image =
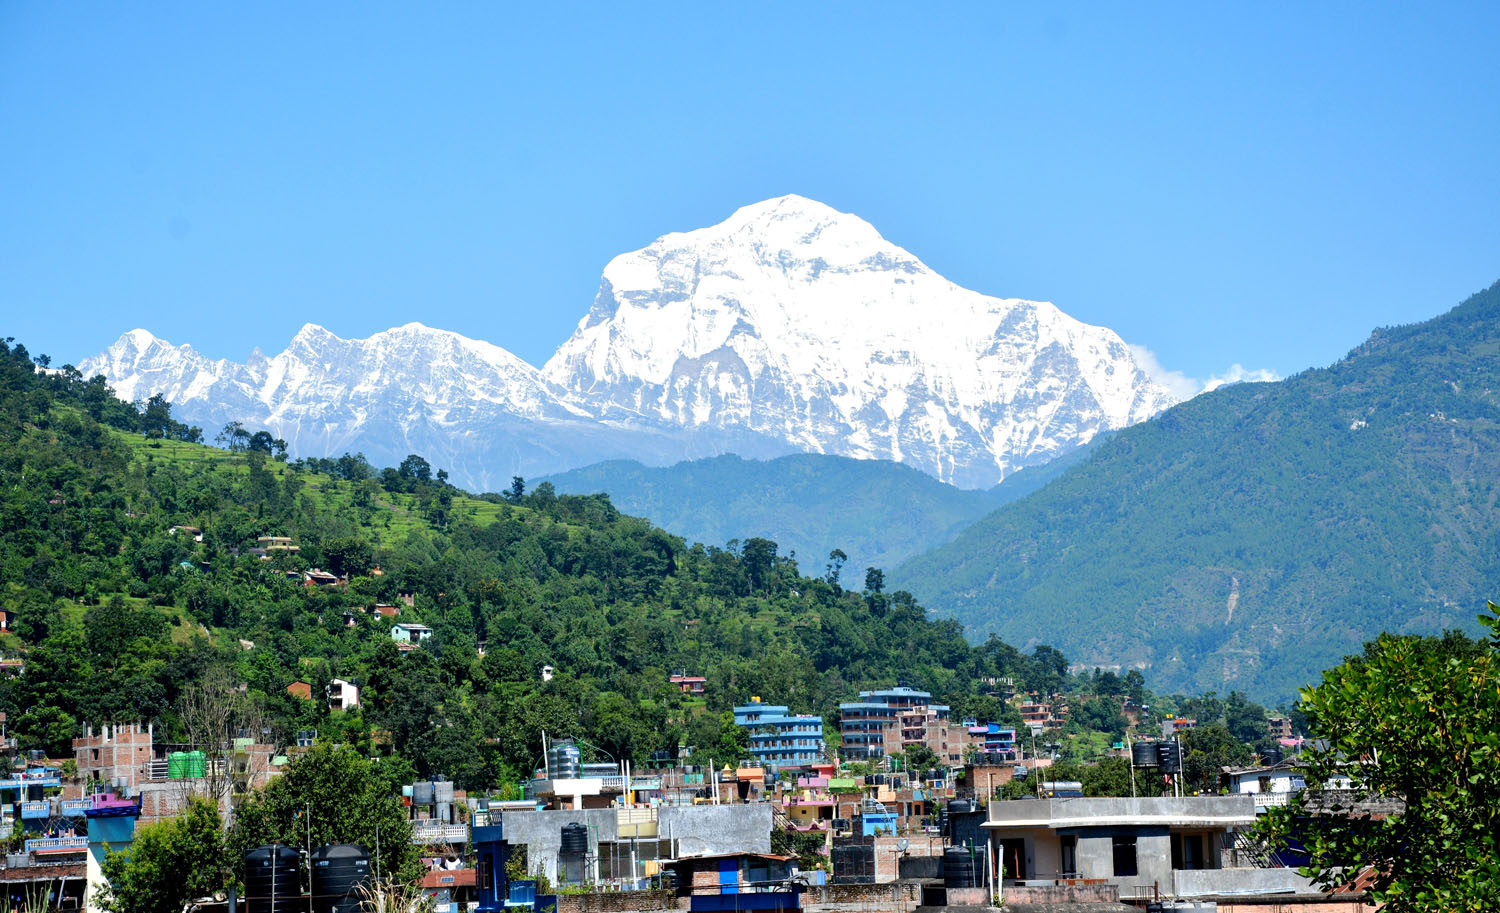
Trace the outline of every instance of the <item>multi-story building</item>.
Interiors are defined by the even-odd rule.
[[[1013,728],[1003,727],[996,723],[978,723],[973,720],[964,720],[972,748],[988,756],[985,760],[1014,760],[1018,757],[1017,750],[1016,732]]]
[[[891,689],[860,692],[858,701],[840,704],[840,734],[844,758],[854,760],[877,760],[898,751],[906,751],[919,744],[927,746],[945,763],[962,763],[965,748],[971,743],[965,726],[950,724],[948,705],[934,704],[930,693],[899,685]]]
[[[1271,737],[1278,739],[1289,739],[1293,737],[1293,731],[1292,722],[1289,717],[1271,717],[1268,721],[1268,730]]]
[[[732,708],[736,723],[750,730],[749,749],[752,758],[768,769],[816,764],[824,757],[823,722],[821,716],[805,714],[792,714],[787,706],[766,704],[753,697],[750,703]]]

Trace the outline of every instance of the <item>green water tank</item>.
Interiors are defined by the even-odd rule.
[[[187,753],[179,751],[168,754],[168,775],[170,779],[181,779],[186,776],[187,768]]]
[[[186,754],[186,776],[189,778],[204,778],[206,775],[206,754],[201,751],[193,751]]]

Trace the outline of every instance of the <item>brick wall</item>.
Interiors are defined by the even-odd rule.
[[[677,908],[677,898],[671,890],[600,892],[582,894],[557,894],[557,913],[634,913],[638,911],[658,911],[673,910]]]

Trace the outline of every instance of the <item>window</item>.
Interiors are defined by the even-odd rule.
[[[1119,836],[1112,838],[1113,872],[1115,877],[1134,876],[1138,875],[1136,845],[1136,836]]]

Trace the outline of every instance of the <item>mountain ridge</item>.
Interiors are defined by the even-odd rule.
[[[1020,645],[1044,641],[1069,651],[1083,664],[1142,666],[1167,685],[1242,690],[1262,698],[1284,698],[1378,631],[1429,632],[1451,626],[1473,629],[1473,610],[1491,596],[1483,584],[1500,574],[1500,536],[1488,521],[1500,493],[1500,292],[1499,282],[1445,313],[1417,324],[1378,330],[1336,364],[1272,383],[1226,387],[1183,403],[1100,444],[1091,458],[1027,499],[1000,508],[943,546],[903,564],[889,578],[978,634],[996,632]]]
[[[996,298],[961,288],[882,236],[867,221],[790,194],[743,207],[718,225],[664,235],[643,249],[619,255],[604,268],[597,297],[570,337],[540,369],[494,344],[412,322],[359,339],[344,339],[316,324],[305,324],[276,356],[254,351],[244,363],[213,359],[136,329],[79,368],[102,375],[129,399],[164,394],[182,416],[211,428],[232,421],[269,429],[300,455],[324,456],[354,448],[393,462],[414,451],[444,462],[456,479],[473,487],[504,487],[511,475],[565,470],[612,457],[660,463],[733,451],[752,458],[806,452],[898,461],[963,487],[981,488],[1153,414],[1178,396],[1149,377],[1131,349],[1110,329],[1083,324],[1046,302]]]

